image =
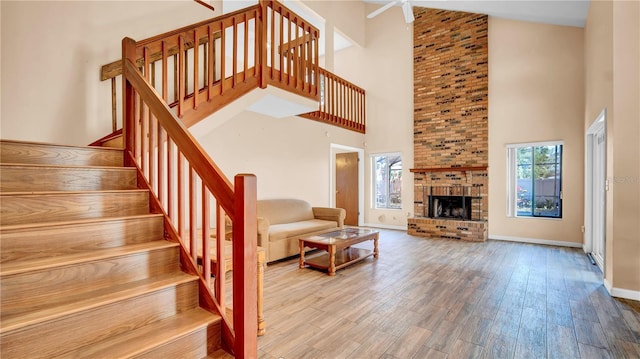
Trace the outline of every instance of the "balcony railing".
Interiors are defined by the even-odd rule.
[[[176,116],[188,127],[207,117],[248,92],[260,87],[274,86],[318,101],[318,111],[300,116],[365,133],[365,90],[323,69],[318,66],[318,29],[277,1],[264,0],[257,5],[143,40],[137,42],[134,64],[144,73],[145,78],[158,93]],[[122,74],[121,60],[102,66],[101,81],[111,80],[112,127],[115,132],[120,126],[117,78]]]

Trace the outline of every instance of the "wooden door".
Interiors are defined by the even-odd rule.
[[[358,152],[352,152],[350,153],[344,153],[336,154],[336,207],[346,209],[345,225],[349,225],[358,226],[359,201],[358,174]]]

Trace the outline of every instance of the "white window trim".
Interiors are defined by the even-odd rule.
[[[394,151],[390,152],[369,153],[370,159],[371,170],[369,174],[371,179],[370,185],[371,191],[370,195],[371,201],[371,209],[376,210],[380,210],[401,211],[404,207],[398,208],[380,208],[376,207],[376,195],[375,164],[375,157],[386,156],[400,156],[400,157],[404,163],[403,153],[399,151]],[[404,164],[403,163],[403,178],[405,169]]]
[[[564,141],[558,140],[554,141],[530,142],[525,143],[506,144],[507,157],[507,181],[506,185],[507,193],[506,216],[513,218],[529,218],[542,219],[561,220],[562,218],[541,217],[521,216],[517,216],[516,199],[517,173],[516,169],[517,165],[516,156],[516,149],[523,147],[554,146],[562,145],[564,149]]]

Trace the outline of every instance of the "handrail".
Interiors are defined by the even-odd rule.
[[[250,91],[258,87],[274,86],[299,95],[319,101],[319,110],[301,116],[359,132],[365,132],[364,90],[320,68],[318,48],[319,30],[285,6],[273,0],[262,0],[256,5],[139,41],[135,64],[140,68],[152,84],[182,121],[189,127]],[[101,80],[111,80],[112,90],[112,114],[113,132],[118,128],[117,110],[116,79],[121,73],[121,60],[102,66]],[[331,112],[332,106],[322,105],[327,101],[333,101],[334,105],[349,106],[338,113]],[[333,83],[337,90],[332,93],[326,93]],[[197,81],[198,91],[193,89]]]
[[[257,306],[256,259],[257,247],[256,180],[254,175],[236,175],[233,187],[197,142],[148,80],[148,71],[143,75],[135,65],[138,43],[126,37],[123,41],[123,130],[125,151],[143,174],[161,209],[169,219],[168,227],[169,237],[179,239],[188,268],[195,268],[194,263],[198,261],[198,247],[201,248],[200,263],[203,269],[198,272],[201,283],[205,283],[200,292],[201,304],[206,305],[215,296],[216,309],[223,317],[223,339],[238,358],[252,358],[257,356]],[[225,213],[232,222],[233,310],[233,327],[229,323],[225,313],[224,273],[225,253]],[[215,222],[216,236],[215,267],[211,268],[210,223],[212,215]],[[210,277],[215,274],[215,291],[211,290]],[[144,70],[149,68],[146,60]],[[180,236],[189,237],[188,242]]]

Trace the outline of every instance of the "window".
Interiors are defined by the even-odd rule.
[[[563,146],[561,142],[546,142],[542,143],[508,145],[508,159],[509,163],[508,172],[508,216],[562,218],[562,154]]]
[[[390,154],[372,155],[374,199],[375,208],[401,209],[402,177],[402,162],[400,153],[394,153]]]

